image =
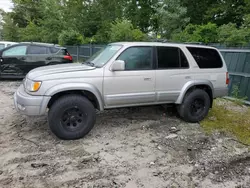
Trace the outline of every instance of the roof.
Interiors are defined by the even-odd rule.
[[[49,47],[53,46],[58,47],[63,47],[57,44],[48,43],[34,42],[20,42],[20,44],[32,44],[44,46],[49,46]]]
[[[162,42],[114,42],[116,43],[111,43],[113,44],[129,46],[135,46],[133,45],[142,46],[168,46],[172,47],[170,46],[176,47],[180,46],[189,47],[198,47],[207,48],[211,48],[216,49],[213,47],[199,44],[185,43],[178,43]]]
[[[19,44],[17,42],[5,41],[0,41],[0,43],[11,44]]]

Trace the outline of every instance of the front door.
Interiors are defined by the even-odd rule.
[[[153,47],[143,47],[140,46],[136,47],[131,47],[124,50],[116,60],[123,60],[125,63],[125,71],[112,71],[108,69],[105,69],[104,78],[104,99],[106,108],[113,107],[125,106],[138,105],[155,102],[155,71],[153,68]]]
[[[20,46],[15,46],[8,48],[2,52],[0,59],[0,71],[1,77],[21,77],[25,76],[26,57],[27,46],[25,45],[18,45]]]

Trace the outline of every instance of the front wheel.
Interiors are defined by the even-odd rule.
[[[49,111],[49,125],[52,132],[58,137],[65,140],[72,140],[81,138],[88,134],[93,127],[95,123],[96,117],[96,113],[94,107],[90,101],[86,98],[80,95],[67,95],[63,96],[54,102]]]
[[[182,104],[181,104],[177,107],[178,109],[179,114],[182,119],[188,122],[192,122],[192,123],[201,121],[202,120],[206,117],[209,111],[210,107],[210,98],[207,92],[201,89],[197,89],[187,94],[184,99]]]

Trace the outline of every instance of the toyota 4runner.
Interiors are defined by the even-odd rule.
[[[37,68],[29,72],[23,82],[14,95],[15,108],[21,113],[30,116],[39,116],[48,113],[49,126],[54,134],[61,139],[76,139],[81,138],[85,135],[93,128],[96,118],[96,109],[101,111],[112,108],[151,105],[175,103],[177,107],[178,112],[181,118],[188,122],[198,122],[204,119],[212,105],[214,98],[227,95],[229,80],[226,65],[221,55],[217,49],[206,46],[185,44],[138,42],[123,42],[119,43],[112,43],[89,59],[84,63],[79,63],[60,65],[55,65]]]

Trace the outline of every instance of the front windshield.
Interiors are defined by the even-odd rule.
[[[92,64],[96,67],[101,67],[107,63],[117,52],[121,49],[122,45],[108,45],[108,46],[101,50],[96,53],[87,60],[86,61],[87,63],[91,63]]]

